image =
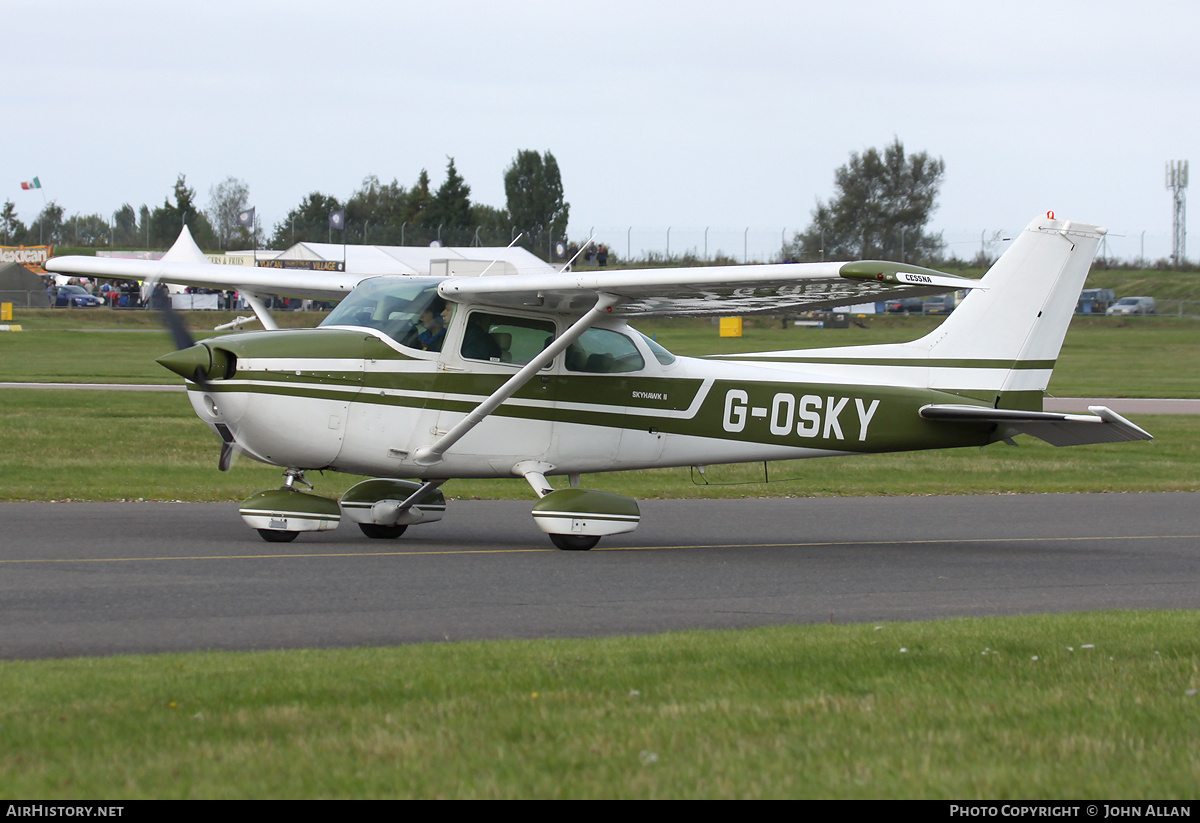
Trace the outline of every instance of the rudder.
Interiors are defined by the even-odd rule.
[[[940,327],[917,343],[926,343],[930,359],[973,359],[1022,363],[1027,368],[1035,363],[1049,370],[1054,365],[1099,243],[1106,230],[1096,226],[1046,218],[1033,220],[980,281],[989,288],[970,293]]]

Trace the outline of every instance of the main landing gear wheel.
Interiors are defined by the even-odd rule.
[[[548,536],[555,547],[561,550],[572,551],[587,551],[594,547],[600,540],[600,536],[583,535],[549,534]]]
[[[264,541],[275,543],[286,543],[294,541],[300,532],[297,531],[289,531],[265,529],[256,529]]]
[[[393,539],[398,538],[407,530],[407,525],[394,525],[390,526],[364,523],[360,523],[359,527],[363,534],[369,538],[376,539]]]

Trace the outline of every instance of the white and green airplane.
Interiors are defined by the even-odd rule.
[[[268,330],[212,338],[161,357],[159,363],[184,377],[195,413],[223,439],[222,468],[234,451],[285,469],[283,487],[254,494],[240,507],[244,521],[269,541],[286,541],[351,520],[370,538],[397,538],[408,526],[442,519],[446,503],[439,487],[451,478],[525,477],[539,499],[532,509],[535,521],[559,549],[590,550],[602,536],[633,531],[641,518],[635,499],[578,487],[583,473],[975,446],[1029,434],[1058,446],[1151,439],[1150,434],[1103,406],[1081,415],[1044,412],[1041,401],[1103,230],[1047,216],[1032,222],[980,281],[903,264],[873,261],[570,273],[490,273],[483,261],[431,261],[431,276],[298,272],[210,264],[185,232],[161,262],[63,256],[46,264],[54,272],[172,282],[242,291]],[[969,293],[941,326],[915,342],[693,358],[676,356],[626,324],[629,318],[795,312],[959,290]],[[261,302],[268,293],[341,300],[317,329],[278,330]],[[368,476],[337,500],[298,490],[306,471],[324,469]],[[546,477],[566,474],[570,487],[554,491]]]

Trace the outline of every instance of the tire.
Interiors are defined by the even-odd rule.
[[[600,536],[554,534],[550,534],[549,537],[554,546],[560,550],[571,551],[587,551],[594,547],[600,540]]]
[[[363,534],[369,538],[376,539],[393,539],[398,538],[407,530],[407,525],[396,525],[390,526],[360,523],[359,527]]]
[[[289,531],[265,529],[256,529],[264,541],[275,543],[289,543],[296,539],[299,533],[298,531]]]

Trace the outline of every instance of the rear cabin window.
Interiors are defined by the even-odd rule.
[[[675,362],[675,356],[655,340],[645,335],[644,333],[638,332],[644,342],[661,365],[667,366]]]
[[[633,341],[623,334],[606,329],[592,328],[584,332],[577,341],[568,347],[566,354],[566,367],[568,371],[605,374],[633,372],[643,369],[645,364],[641,355]]]

